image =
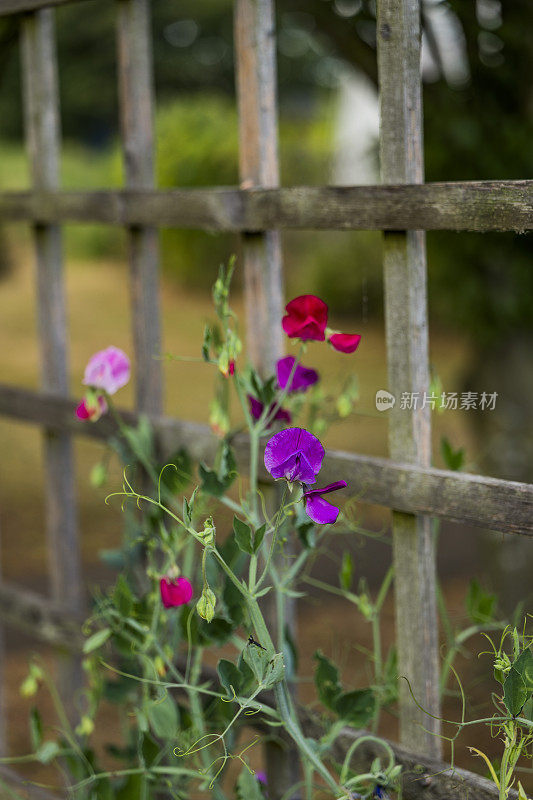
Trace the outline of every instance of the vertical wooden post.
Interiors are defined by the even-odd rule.
[[[7,675],[6,662],[5,633],[4,627],[0,622],[0,757],[7,757],[8,753],[7,728],[6,686]],[[0,580],[1,578],[1,562],[0,564]],[[1,536],[0,538],[0,546],[1,544]]]
[[[279,186],[275,32],[274,5],[273,0],[236,0],[234,21],[237,95],[239,118],[239,169],[242,188],[273,188]],[[244,268],[247,324],[247,345],[250,358],[257,370],[264,376],[274,373],[276,361],[283,355],[283,338],[281,324],[283,309],[281,243],[279,231],[269,231],[262,233],[243,233],[242,238],[242,256]],[[298,780],[298,759],[290,752],[271,742],[266,745],[266,754],[269,794],[275,800],[284,795],[289,787]],[[278,631],[275,605],[268,595],[262,605],[264,615],[275,642],[282,641],[283,631]],[[295,638],[296,608],[294,600],[288,599],[284,606],[286,623]],[[274,488],[264,486],[263,490],[268,505],[273,506],[279,498]]]
[[[429,467],[431,459],[431,440],[429,408],[421,409],[421,399],[429,387],[425,234],[421,231],[386,232],[384,248],[385,313],[390,391],[396,396],[396,404],[389,414],[389,448],[392,459]],[[383,183],[419,183],[423,181],[423,148],[420,61],[420,0],[378,0],[377,32],[381,130],[381,177]],[[393,550],[395,570],[396,616],[399,675],[408,678],[413,692],[420,705],[433,715],[439,715],[438,621],[436,612],[435,557],[429,518],[393,512]],[[438,757],[441,747],[438,722],[420,711],[412,700],[405,680],[400,679],[400,741],[414,751]],[[419,407],[415,410],[401,409],[401,392],[420,392]]]
[[[21,24],[21,48],[23,75],[25,125],[33,188],[37,191],[58,189],[59,183],[60,124],[53,10],[45,9],[25,16]],[[83,607],[83,593],[81,579],[81,563],[77,523],[73,450],[70,437],[65,433],[47,429],[44,434],[44,450],[46,505],[49,565],[53,598],[77,612]],[[34,234],[37,268],[37,301],[41,354],[41,384],[44,391],[68,397],[67,332],[63,271],[62,234],[59,225],[35,224]],[[62,666],[62,687],[67,703],[71,702],[74,690],[82,682],[78,659],[71,659]]]
[[[150,189],[154,187],[153,78],[150,15],[149,0],[117,0],[117,21],[120,115],[126,187],[130,189]],[[160,330],[158,233],[155,227],[135,226],[128,229],[134,349],[136,360],[135,370],[136,382],[136,404],[139,411],[156,416],[162,414],[162,373],[160,361],[155,358],[161,352],[161,335]]]

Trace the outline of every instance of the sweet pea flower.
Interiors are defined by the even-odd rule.
[[[333,483],[321,489],[313,489],[304,491],[303,498],[307,515],[317,524],[330,524],[335,523],[340,513],[338,507],[323,499],[321,495],[330,493],[347,486],[347,481],[341,480]]]
[[[343,353],[353,353],[357,348],[361,339],[360,334],[346,334],[335,331],[327,327],[328,315],[328,307],[326,303],[314,295],[302,295],[289,302],[286,307],[287,314],[282,321],[283,330],[291,338],[298,338],[302,341],[311,340],[323,341],[327,339],[334,349]]]
[[[93,395],[92,397],[88,396],[84,397],[76,409],[76,416],[81,420],[95,422],[104,414],[106,413],[108,408],[107,403],[104,397],[100,395]]]
[[[259,420],[264,410],[264,404],[256,398],[251,395],[247,395],[249,406],[249,410],[252,417],[256,420]],[[290,412],[280,407],[279,407],[271,421],[277,420],[289,423],[291,422],[291,416]],[[273,403],[270,407],[268,414],[268,417],[270,417],[276,405]]]
[[[361,340],[361,335],[355,334],[332,333],[328,337],[327,341],[331,344],[334,349],[340,352],[349,354],[355,352]]]
[[[293,427],[281,431],[270,438],[265,447],[264,459],[265,467],[274,479],[284,478],[289,482],[299,481],[305,484],[314,484],[320,470],[325,453],[324,449],[318,438],[306,430],[298,427]]]
[[[324,341],[327,322],[328,310],[326,303],[314,295],[302,295],[290,301],[286,306],[286,314],[282,321],[283,330],[291,338],[298,338],[303,341],[310,340]]]
[[[110,395],[114,394],[129,381],[130,375],[130,362],[126,354],[121,349],[111,346],[106,349],[95,353],[90,359],[86,367],[84,376],[83,383],[94,388],[101,389]]]
[[[169,576],[165,576],[160,579],[160,592],[162,602],[165,608],[177,607],[188,603],[191,599],[193,595],[193,588],[190,582],[186,578],[182,576],[175,578]]]
[[[287,392],[304,391],[319,380],[319,374],[313,369],[304,367],[301,365],[297,365],[295,370],[289,387]],[[291,355],[278,360],[276,366],[278,388],[282,389],[286,388],[295,364],[295,358]]]

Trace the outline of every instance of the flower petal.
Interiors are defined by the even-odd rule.
[[[319,380],[319,375],[315,370],[297,365],[293,375],[290,387],[288,392],[300,391],[304,391]],[[280,389],[285,389],[287,385],[296,359],[292,356],[287,356],[278,360],[276,365],[277,379],[278,385]]]
[[[353,353],[357,348],[362,337],[357,334],[351,334],[335,333],[329,336],[328,341],[333,347],[336,350],[343,353]]]
[[[348,484],[345,480],[340,480],[321,488],[315,488],[304,492],[304,498],[330,493],[339,489],[346,488]]]
[[[175,579],[171,579],[168,577],[162,577],[160,580],[160,592],[162,602],[165,608],[177,607],[188,603],[191,599],[193,595],[193,589],[192,585],[187,578],[181,576]]]
[[[111,346],[106,349],[98,352],[93,355],[89,361],[85,370],[83,382],[86,385],[101,389],[112,395],[128,382],[130,375],[130,362],[126,354],[119,348]]]
[[[330,524],[335,523],[339,515],[339,508],[330,503],[317,495],[313,495],[313,496],[305,498],[305,509],[308,516],[317,524]]]
[[[272,436],[266,444],[264,458],[265,467],[274,478],[287,477],[291,474],[290,480],[298,480],[304,483],[314,483],[321,467],[325,452],[321,443],[314,435],[304,429],[295,427],[286,429]],[[300,471],[295,469],[298,464]]]
[[[289,302],[286,307],[287,314],[282,321],[283,330],[291,338],[299,338],[303,340],[316,340],[323,341],[325,337],[325,330],[327,323],[328,307],[321,299],[313,295],[302,295]]]

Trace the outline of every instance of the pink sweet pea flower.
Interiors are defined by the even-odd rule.
[[[193,595],[193,588],[190,582],[185,577],[181,576],[176,578],[172,578],[168,576],[165,576],[160,579],[160,592],[162,602],[165,608],[175,607],[187,604],[191,599]]]
[[[321,299],[313,295],[302,295],[290,301],[286,306],[286,314],[282,321],[283,330],[291,338],[298,338],[303,341],[308,340],[324,341],[328,312],[328,307]]]
[[[303,497],[307,514],[316,524],[330,524],[335,523],[339,515],[339,508],[330,503],[322,498],[321,495],[332,492],[347,486],[347,481],[341,480],[333,483],[321,489],[311,489],[304,492]]]
[[[126,354],[121,349],[111,346],[106,349],[98,352],[93,355],[89,361],[85,370],[83,382],[86,385],[103,390],[110,395],[114,394],[129,381],[130,375],[130,362]]]
[[[247,395],[249,406],[249,410],[251,415],[255,420],[259,420],[264,410],[264,404],[256,398],[251,395]],[[277,411],[273,419],[289,423],[291,422],[291,416],[290,412],[280,407]],[[276,404],[271,404],[268,415],[270,416]]]
[[[76,416],[81,420],[95,422],[104,414],[107,412],[108,407],[104,397],[100,395],[92,398],[85,397],[76,408]]]
[[[319,380],[319,375],[315,370],[297,365],[292,378],[288,392],[304,391]],[[287,356],[278,360],[276,365],[277,381],[279,389],[285,389],[287,385],[294,367],[295,359],[293,356]]]
[[[332,333],[332,334],[328,336],[328,341],[333,347],[336,350],[343,353],[353,353],[357,348],[361,339],[361,335],[355,334]]]

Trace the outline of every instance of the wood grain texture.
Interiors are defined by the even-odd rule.
[[[349,495],[362,502],[393,508],[400,511],[437,516],[457,522],[502,532],[533,536],[533,485],[397,462],[388,459],[328,450],[323,466],[325,483],[345,478],[349,485]],[[83,423],[75,417],[76,402],[58,396],[0,384],[0,415],[62,431],[103,440],[116,433],[116,426],[111,416],[104,416],[95,424]],[[212,464],[219,441],[207,425],[165,417],[151,419],[164,459],[181,447],[186,447],[194,460]],[[239,434],[232,442],[240,468],[246,469],[249,461],[248,438]],[[122,414],[125,420],[133,425],[137,424],[137,414],[123,410]],[[268,474],[261,466],[260,474],[261,480],[268,480]]]
[[[59,159],[60,137],[56,54],[53,10],[44,9],[24,17],[21,22],[21,50],[23,77],[25,129],[33,188],[39,190],[57,190],[59,182]],[[47,547],[52,597],[58,602],[66,603],[74,610],[81,610],[83,605],[80,547],[78,533],[73,448],[68,432],[44,428],[44,453]],[[42,388],[64,396],[68,394],[67,332],[63,269],[62,237],[59,225],[36,223],[33,230],[36,262],[37,302]],[[81,663],[75,659],[61,663],[62,692],[69,714],[76,715],[72,698],[82,682]]]
[[[438,757],[441,749],[440,728],[438,625],[436,602],[436,561],[430,518],[393,511],[393,551],[397,648],[399,673],[407,677],[418,703],[433,716],[429,717],[414,704],[406,681],[400,683],[400,742],[423,754]],[[424,181],[420,63],[420,0],[377,0],[377,41],[380,108],[380,163],[382,183],[420,184]],[[402,391],[429,391],[429,382],[425,233],[419,229],[384,233],[384,275],[385,313],[389,390],[398,397]],[[389,413],[389,450],[392,458],[427,468],[431,465],[430,409],[403,410],[398,402]]]
[[[117,0],[117,32],[121,136],[127,190],[151,190],[154,184],[153,91],[151,32],[149,0]],[[132,224],[128,230],[128,240],[135,368],[136,402],[138,410],[153,414],[162,413],[162,375],[161,362],[154,357],[161,354],[161,325],[160,321],[158,232],[156,227]]]
[[[518,181],[491,181],[343,187],[298,187],[271,189],[254,189],[220,188],[129,191],[108,190],[75,192],[0,192],[0,219],[16,221],[100,223],[115,225],[145,225],[221,231],[262,231],[271,229],[396,230],[516,231],[521,232],[533,229],[533,180]]]
[[[274,13],[273,0],[236,0],[234,8],[234,31],[237,97],[239,117],[239,173],[242,186],[248,188],[271,188],[279,186]],[[256,368],[263,374],[272,374],[277,360],[283,353],[281,319],[283,310],[281,264],[281,248],[279,232],[266,229],[259,235],[254,226],[244,230],[242,241],[242,257],[245,279],[245,296],[248,334],[247,343],[250,356]]]
[[[0,16],[37,11],[41,9],[50,8],[72,2],[79,2],[79,0],[0,0]]]
[[[239,175],[242,187],[279,187],[278,137],[276,83],[276,44],[273,0],[234,0],[234,33],[236,80],[239,126]],[[274,373],[277,360],[283,355],[284,347],[281,323],[283,308],[281,241],[279,230],[265,230],[259,234],[252,229],[243,231],[241,238],[241,258],[244,270],[245,298],[247,326],[247,351],[254,366],[263,377]],[[298,779],[298,756],[292,742],[283,747],[267,739],[265,747],[266,769],[270,795],[276,800],[285,796],[287,791]],[[260,602],[264,618],[279,649],[284,649],[284,634],[279,629],[275,598],[267,596]],[[283,609],[285,624],[296,641],[296,605],[293,598],[284,597]],[[277,486],[261,486],[268,510],[277,509],[281,500]]]

